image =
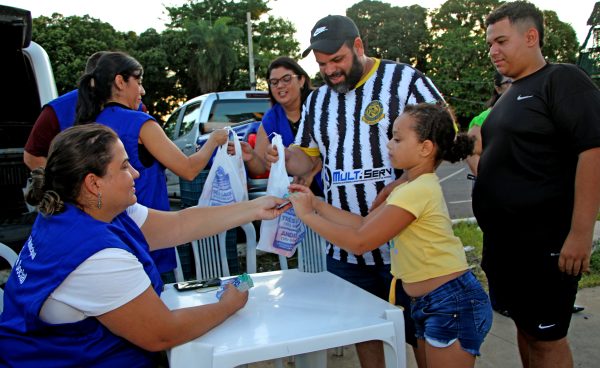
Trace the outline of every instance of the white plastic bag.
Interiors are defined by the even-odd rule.
[[[260,237],[257,249],[290,257],[294,254],[299,243],[303,240],[305,232],[305,226],[295,214],[294,209],[290,208],[280,216],[272,220],[262,220],[260,228]],[[269,175],[266,194],[282,198],[288,193],[288,188],[290,181],[285,166],[285,153],[283,143],[280,135],[275,133],[271,143],[276,146],[279,156],[279,160],[272,165]]]
[[[236,153],[234,156],[227,153],[227,142],[217,148],[217,152],[214,158],[213,163],[206,180],[201,194],[198,201],[198,206],[203,207],[225,205],[248,200],[246,172],[242,156],[242,151],[238,136],[235,131],[230,130]]]

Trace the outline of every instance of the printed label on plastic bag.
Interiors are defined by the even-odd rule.
[[[236,202],[231,183],[229,175],[222,167],[218,167],[215,176],[212,186],[211,194],[210,199],[209,206],[219,206],[228,204]]]
[[[294,251],[297,244],[298,244],[303,240],[305,232],[305,228],[300,219],[296,216],[293,208],[292,207],[280,216],[277,226],[277,230],[273,244],[273,248],[281,249],[287,251]]]

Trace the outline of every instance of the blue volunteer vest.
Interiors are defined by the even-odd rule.
[[[39,312],[47,297],[85,260],[99,251],[108,248],[118,248],[126,250],[138,258],[147,273],[156,292],[160,295],[162,288],[161,277],[148,254],[148,245],[138,226],[124,212],[109,223],[97,221],[74,206],[67,205],[64,213],[46,217],[39,215],[32,229],[32,233],[19,255],[5,287],[4,310],[0,317],[0,366],[19,367],[146,367],[151,365],[153,354],[138,347],[112,333],[95,318],[91,317],[78,322],[52,325],[39,320]]]
[[[54,111],[58,121],[60,130],[61,131],[73,126],[76,118],[76,108],[78,100],[78,91],[79,90],[75,89],[47,103]],[[143,111],[143,105],[141,102],[137,111]]]
[[[73,126],[75,121],[76,115],[76,107],[78,99],[78,90],[76,89],[58,97],[47,104],[54,110],[56,116],[59,123],[60,132],[61,131]]]
[[[139,172],[140,177],[135,180],[137,202],[149,208],[160,210],[170,211],[166,181],[165,169],[156,159],[150,167],[145,167],[140,161],[138,149],[138,140],[142,125],[147,121],[156,119],[145,113],[128,109],[120,105],[109,105],[97,116],[96,121],[114,129],[123,143],[131,164]],[[161,249],[150,253],[160,273],[171,271],[176,267],[175,249]]]

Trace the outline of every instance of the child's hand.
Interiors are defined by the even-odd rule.
[[[211,133],[207,141],[212,143],[216,146],[220,146],[227,142],[228,141],[229,131],[225,129],[217,129]]]
[[[288,187],[291,194],[288,198],[292,203],[294,207],[294,210],[297,216],[302,219],[306,215],[314,213],[317,199],[308,187],[302,185],[296,184],[292,184]]]

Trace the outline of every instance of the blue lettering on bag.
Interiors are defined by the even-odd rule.
[[[218,167],[215,176],[212,187],[210,199],[210,206],[219,206],[228,204],[235,203],[235,196],[232,189],[231,182],[229,176],[222,167]]]
[[[279,218],[276,235],[272,247],[288,251],[293,251],[298,244],[303,240],[305,233],[305,229],[304,225],[296,215],[294,209],[292,208],[283,213]]]

